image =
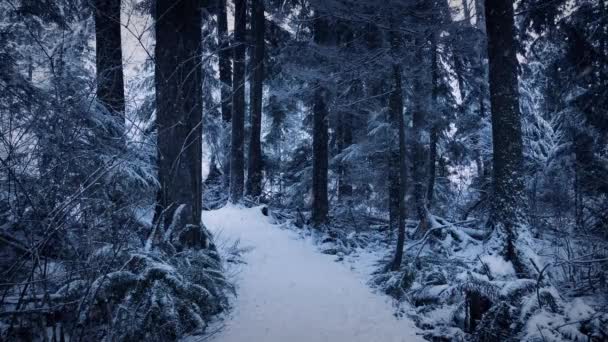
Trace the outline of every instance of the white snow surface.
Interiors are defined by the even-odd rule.
[[[389,297],[373,293],[361,275],[350,270],[345,264],[334,261],[335,256],[320,254],[309,239],[303,239],[296,233],[271,223],[271,219],[261,214],[260,208],[242,208],[230,205],[221,209],[203,213],[203,223],[220,239],[240,239],[242,247],[253,247],[243,257],[246,263],[242,265],[237,277],[237,295],[233,311],[227,319],[225,327],[210,339],[215,342],[324,342],[399,342],[424,341],[414,323],[406,318],[399,319],[394,316],[395,310]]]

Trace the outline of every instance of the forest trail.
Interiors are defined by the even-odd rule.
[[[343,265],[334,261],[335,257],[319,253],[309,240],[299,238],[297,234],[271,223],[271,219],[262,215],[260,208],[243,208],[228,206],[221,209],[203,213],[203,223],[220,239],[240,239],[242,247],[253,248],[243,256],[245,262],[237,277],[237,297],[234,310],[230,315],[223,330],[210,339],[215,342],[241,342],[245,341],[264,342],[390,342],[423,341],[422,337],[415,334],[419,331],[409,319],[396,319],[389,297],[373,293],[361,277]]]

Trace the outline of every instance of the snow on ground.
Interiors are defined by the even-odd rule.
[[[334,257],[319,253],[309,240],[300,238],[296,233],[272,224],[269,218],[262,215],[260,208],[244,208],[228,206],[218,210],[203,213],[203,222],[214,234],[222,239],[240,239],[242,246],[254,248],[243,256],[246,262],[237,276],[237,298],[234,304],[234,310],[230,315],[223,330],[210,339],[215,342],[241,342],[245,341],[264,342],[394,342],[424,341],[421,336],[415,334],[419,331],[411,320],[395,318],[390,298],[372,292],[361,277],[342,264],[334,261]]]

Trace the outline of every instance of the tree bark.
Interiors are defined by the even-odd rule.
[[[226,0],[218,0],[218,8],[216,9],[216,13],[218,28],[219,54],[219,70],[221,86],[221,109],[223,122],[231,122],[231,112],[232,76],[232,69],[230,43],[228,40],[228,30],[227,15]]]
[[[488,0],[485,5],[486,25],[488,40],[489,74],[493,144],[493,198],[491,202],[491,213],[490,224],[504,240],[504,253],[507,260],[513,261],[517,269],[518,263],[514,245],[518,226],[525,222],[522,207],[522,203],[524,199],[523,164],[523,151],[521,121],[518,94],[518,82],[513,1],[509,0]]]
[[[156,12],[155,83],[156,93],[158,138],[158,158],[159,180],[161,185],[160,196],[160,206],[164,211],[164,220],[166,225],[170,224],[175,210],[181,205],[185,205],[185,224],[200,224],[202,200],[201,185],[202,181],[201,170],[202,146],[202,74],[201,63],[202,49],[201,12],[199,0],[183,0],[176,3],[171,0],[156,0]]]
[[[250,118],[251,122],[248,165],[248,176],[246,186],[247,194],[253,197],[257,197],[261,195],[262,191],[262,168],[261,133],[262,111],[263,98],[264,66],[265,43],[264,39],[265,26],[264,7],[263,0],[252,0],[252,28],[254,40],[253,54],[252,58],[253,78],[250,90],[251,95],[250,100]]]
[[[398,232],[396,249],[393,261],[390,268],[395,271],[400,269],[403,259],[403,252],[405,240],[405,222],[407,214],[405,204],[405,195],[407,191],[407,175],[405,135],[405,124],[403,112],[403,103],[402,72],[401,65],[397,60],[392,65],[393,81],[394,83],[392,91],[389,96],[389,109],[392,122],[397,126],[398,134],[398,147],[399,145],[397,165],[398,171],[396,175],[398,177],[392,181],[397,181],[396,203],[398,212],[397,217]],[[400,36],[396,31],[390,31],[390,41],[393,58],[398,58],[400,47]]]
[[[235,26],[234,35],[235,45],[233,49],[234,70],[233,79],[232,124],[230,172],[230,203],[237,203],[242,199],[244,187],[244,128],[245,94],[244,90],[245,82],[245,63],[246,41],[246,0],[235,0]]]
[[[439,137],[440,126],[442,119],[441,107],[438,100],[439,96],[439,88],[440,78],[439,71],[441,67],[438,56],[438,34],[433,32],[431,48],[432,86],[432,104],[435,109],[431,125],[430,132],[428,167],[428,174],[426,198],[426,202],[429,208],[431,208],[433,201],[436,173],[437,146]]]
[[[230,177],[230,144],[230,125],[232,114],[232,87],[233,83],[232,76],[232,53],[228,30],[227,11],[227,5],[226,0],[216,0],[216,5],[215,12],[217,20],[217,35],[219,50],[218,56],[219,58],[219,73],[221,88],[220,92],[221,110],[222,119],[226,133],[225,138],[222,142],[223,151],[221,163],[222,163],[222,181],[223,189],[229,191]]]
[[[412,127],[414,132],[412,166],[414,187],[413,193],[417,218],[419,219],[418,235],[422,236],[428,228],[425,184],[426,186],[426,165],[427,159],[424,144],[424,139],[427,129],[427,120],[423,105],[426,96],[424,88],[424,83],[421,79],[424,77],[424,73],[430,71],[424,67],[424,46],[425,42],[421,38],[416,38],[416,60],[420,69],[413,82],[414,93],[412,101]]]
[[[327,222],[329,206],[328,201],[328,142],[329,138],[328,129],[328,116],[326,100],[327,92],[320,80],[315,83],[313,110],[313,165],[312,194],[313,198],[312,209],[312,222],[314,226],[319,226]],[[314,40],[317,45],[322,46],[327,45],[329,35],[330,35],[328,22],[320,16],[314,20]]]
[[[98,100],[105,105],[112,115],[115,115],[120,125],[117,129],[112,131],[112,138],[118,139],[117,145],[123,145],[125,103],[122,58],[120,13],[121,9],[121,0],[95,0],[95,17],[96,51],[97,95]]]
[[[405,206],[405,195],[407,190],[406,159],[405,136],[405,124],[403,114],[402,81],[401,78],[401,67],[398,63],[393,66],[394,89],[390,96],[390,110],[396,118],[398,126],[399,152],[399,168],[398,203],[398,233],[396,251],[392,266],[392,270],[397,270],[401,267],[403,256],[403,251],[405,240],[405,221],[406,217]]]

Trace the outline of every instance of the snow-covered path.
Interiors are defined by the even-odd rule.
[[[243,265],[237,281],[238,293],[234,311],[223,331],[212,338],[214,342],[382,342],[423,341],[422,337],[416,335],[417,329],[410,320],[394,318],[390,299],[384,296],[373,294],[360,277],[342,264],[332,261],[336,257],[320,254],[308,240],[298,238],[296,233],[272,225],[269,218],[262,215],[259,207],[246,209],[229,206],[222,209],[203,213],[203,223],[215,234],[225,238],[241,240],[242,246],[250,246],[254,249],[243,256],[247,264]]]

